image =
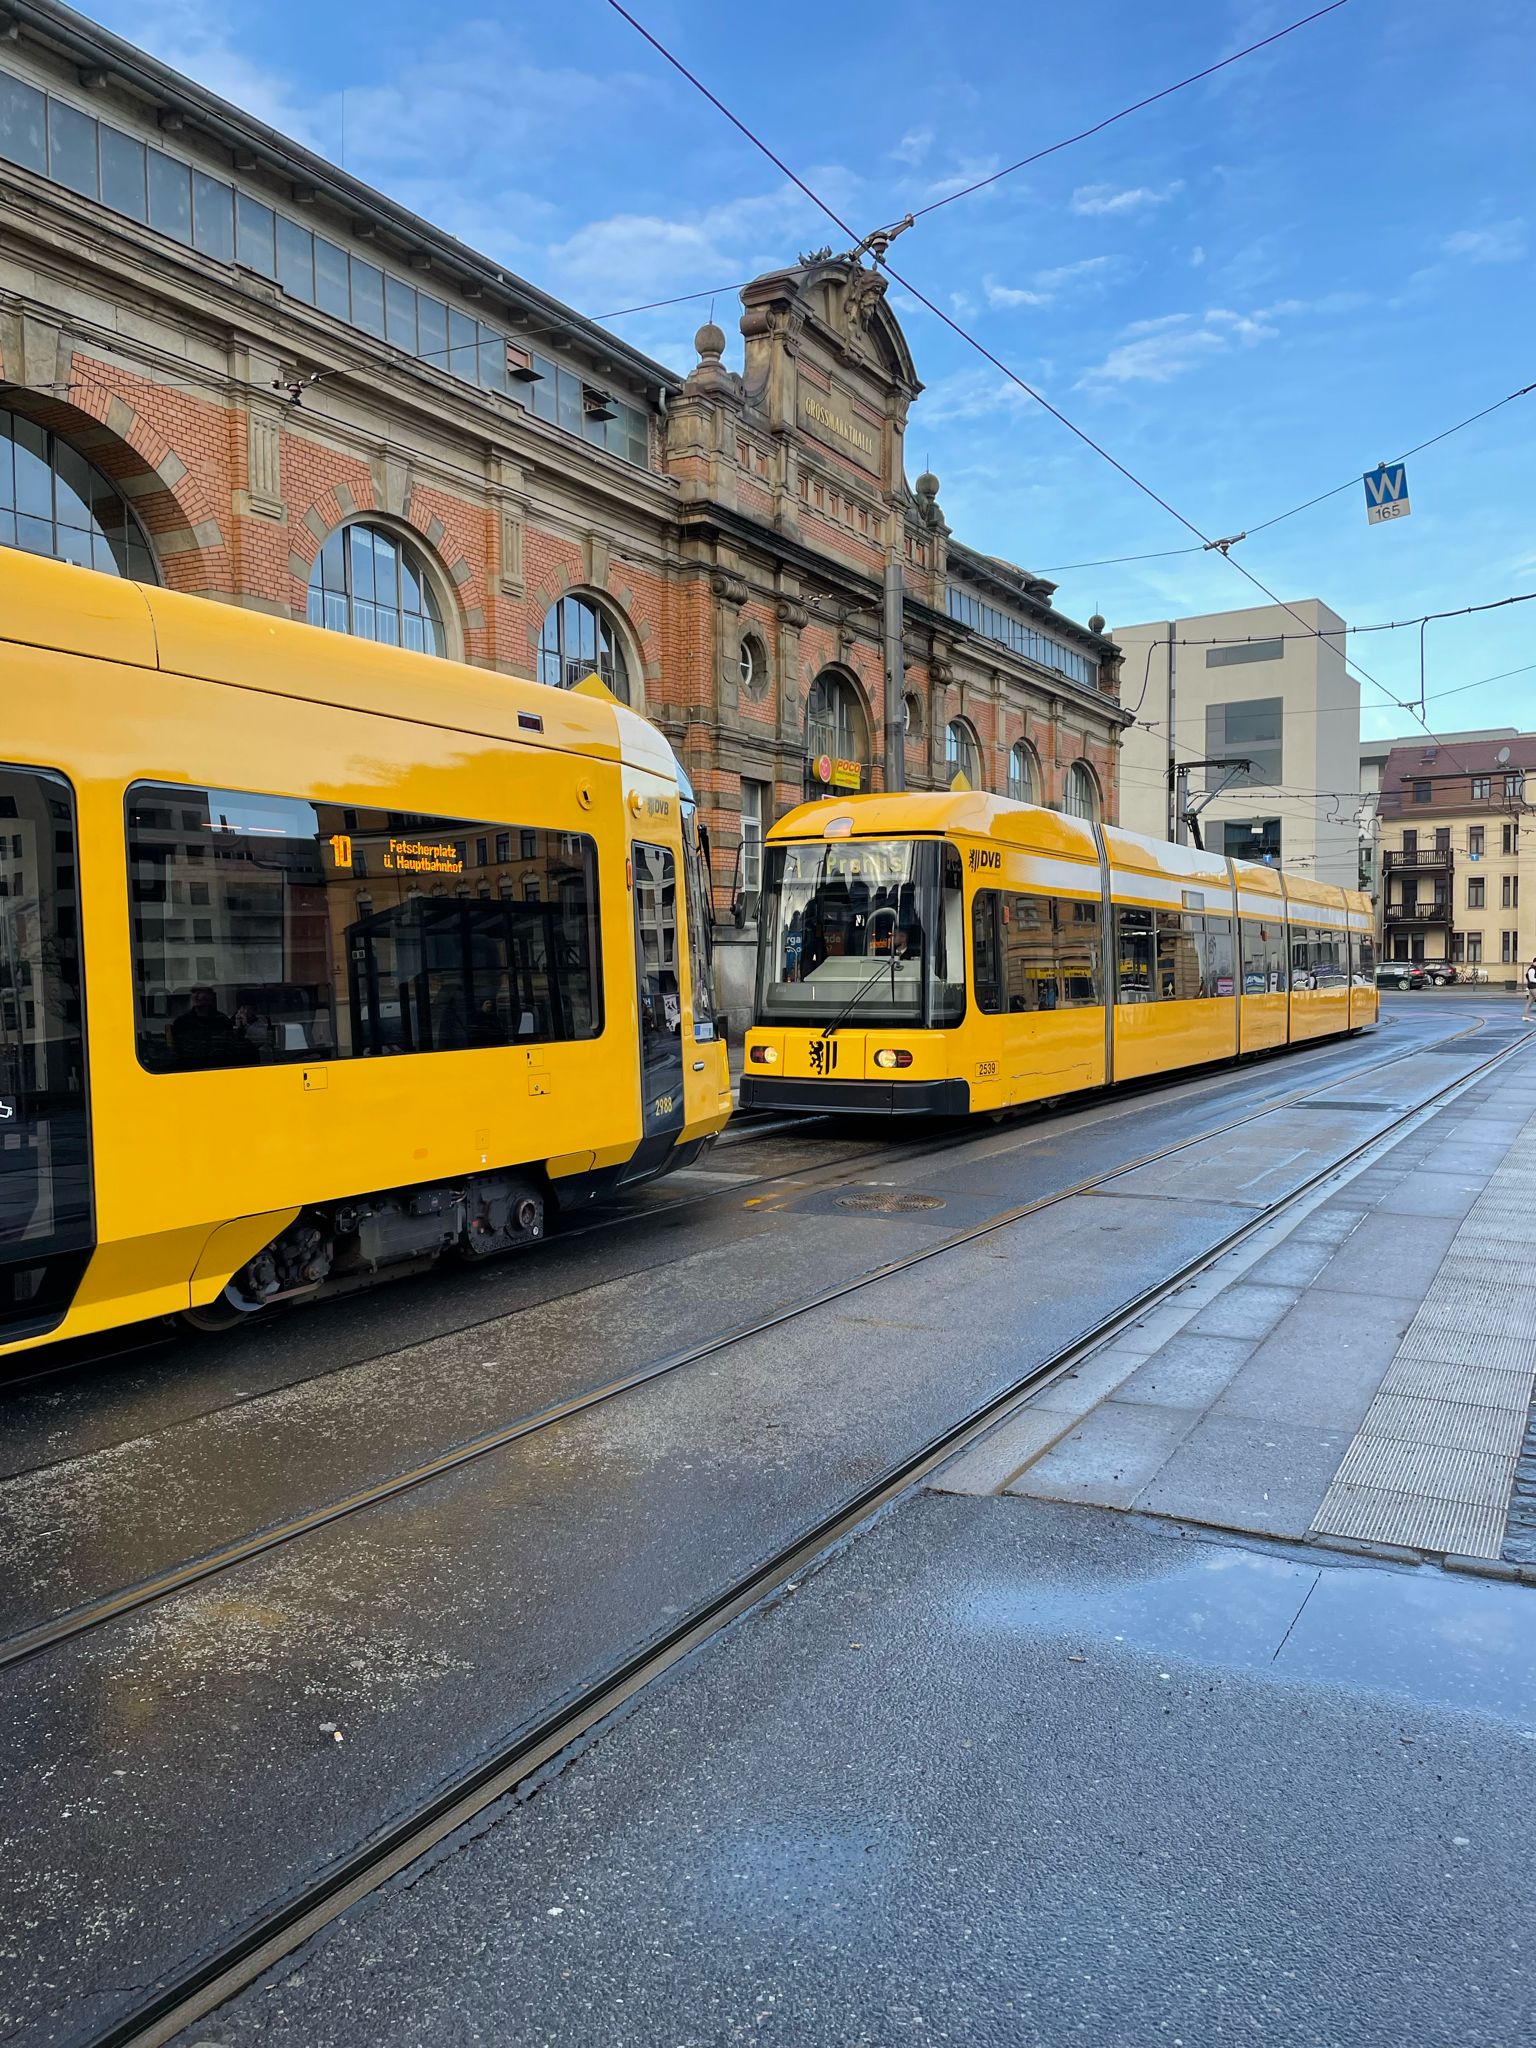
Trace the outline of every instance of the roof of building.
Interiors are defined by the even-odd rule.
[[[681,378],[602,327],[292,139],[56,0],[7,0],[3,12],[43,42],[61,50],[77,64],[103,71],[162,114],[169,114],[233,152],[254,154],[267,167],[397,241],[405,252],[429,255],[444,273],[500,297],[526,327],[530,320],[627,370],[636,383],[657,391],[678,389]]]
[[[1470,776],[1491,777],[1504,773],[1536,771],[1536,733],[1506,735],[1495,732],[1454,740],[1425,739],[1395,745],[1386,760],[1382,780],[1384,792],[1408,782]]]

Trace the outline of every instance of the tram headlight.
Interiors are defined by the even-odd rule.
[[[749,1056],[752,1062],[758,1064],[771,1065],[777,1063],[778,1053],[774,1047],[758,1045],[751,1048]]]
[[[914,1061],[911,1051],[886,1048],[876,1051],[873,1063],[882,1070],[902,1069],[910,1067]]]

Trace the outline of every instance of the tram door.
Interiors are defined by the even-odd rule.
[[[74,795],[63,778],[46,771],[0,766],[0,1343],[46,1332],[64,1318],[94,1243]]]
[[[682,998],[679,952],[679,911],[675,855],[665,847],[636,842],[632,847],[643,1127],[641,1154],[653,1162],[657,1151],[669,1149],[684,1121]]]

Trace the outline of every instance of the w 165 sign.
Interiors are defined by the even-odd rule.
[[[1368,524],[1409,516],[1411,510],[1406,479],[1406,465],[1400,463],[1395,465],[1382,465],[1364,476]]]

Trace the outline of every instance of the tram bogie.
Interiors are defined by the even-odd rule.
[[[0,550],[0,668],[6,712],[0,746],[0,1353],[169,1311],[225,1318],[359,1284],[446,1253],[476,1259],[538,1242],[549,1213],[697,1158],[731,1111],[726,1059],[709,988],[706,874],[690,790],[662,736],[596,686],[566,693]]]
[[[777,824],[766,841],[757,990],[741,1088],[742,1107],[901,1114],[992,1114],[1127,1080],[1170,1073],[1362,1028],[1377,1019],[1371,910],[1365,895],[973,792],[835,798],[800,807]]]

